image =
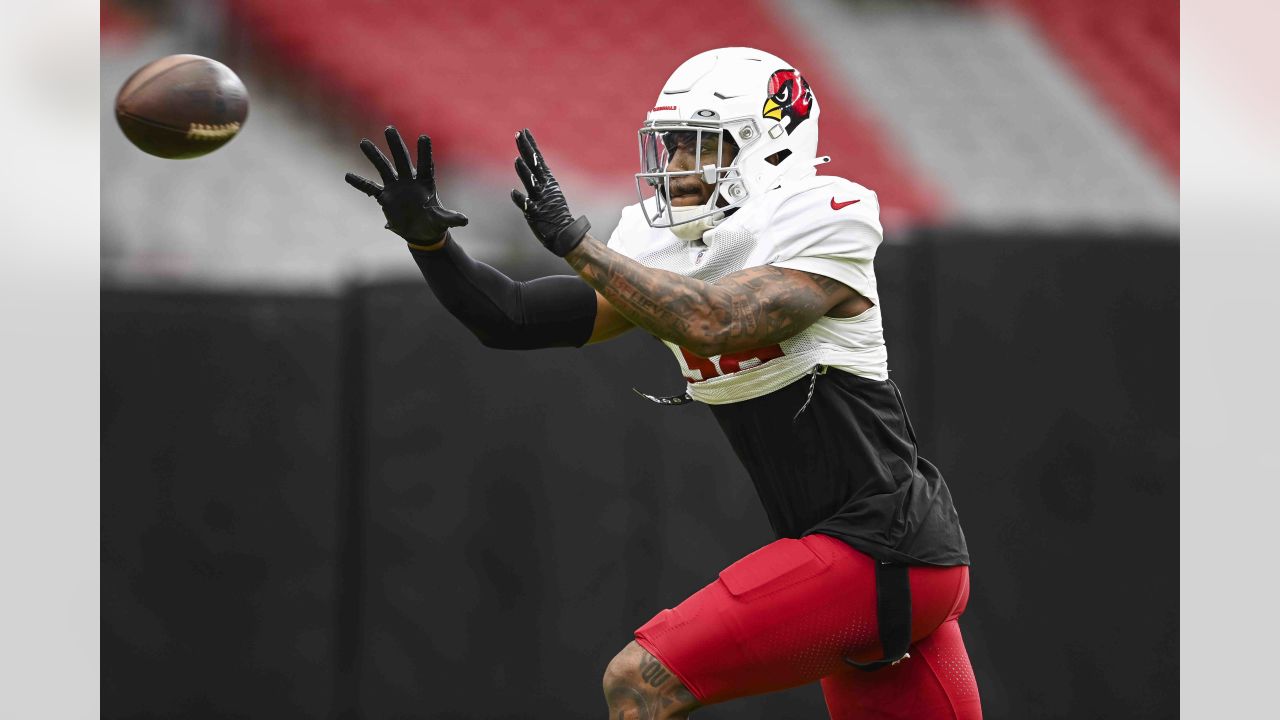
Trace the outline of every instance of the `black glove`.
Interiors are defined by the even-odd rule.
[[[380,174],[384,187],[349,172],[344,178],[350,185],[376,199],[381,206],[387,221],[386,227],[412,244],[431,245],[443,239],[449,228],[468,225],[467,216],[441,207],[436,188],[430,138],[421,134],[418,139],[418,171],[416,175],[411,164],[407,147],[394,125],[385,129],[385,136],[395,164],[395,170],[374,143],[363,138],[359,146]]]
[[[521,157],[515,160],[515,168],[529,196],[512,189],[511,197],[516,206],[520,208],[535,236],[554,254],[563,257],[579,244],[591,226],[585,215],[574,220],[568,208],[564,195],[558,183],[546,165],[545,161],[528,129],[516,134],[516,143]]]

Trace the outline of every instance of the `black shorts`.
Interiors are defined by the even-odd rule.
[[[829,534],[880,560],[919,565],[955,566],[969,564],[967,548],[949,491],[938,469],[918,454],[916,438],[896,385],[890,380],[872,380],[835,369],[826,369],[764,396],[741,402],[709,406],[752,479],[776,536],[797,538],[814,533]]]

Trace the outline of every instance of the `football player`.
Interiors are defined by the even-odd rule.
[[[683,718],[700,706],[820,681],[832,718],[980,718],[977,687],[957,622],[969,597],[968,551],[949,492],[938,470],[917,452],[916,437],[888,368],[873,261],[882,237],[877,194],[849,180],[816,174],[820,106],[806,77],[777,56],[749,48],[723,48],[696,55],[673,72],[639,131],[641,203],[627,207],[607,244],[591,236],[588,218],[573,216],[561,188],[528,129],[517,134],[515,168],[524,189],[510,194],[539,241],[577,273],[518,282],[468,257],[449,231],[467,224],[467,217],[443,207],[437,194],[429,138],[419,137],[417,171],[397,130],[387,128],[390,162],[367,138],[360,145],[381,176],[381,185],[348,173],[346,181],[379,201],[390,229],[403,238],[438,300],[487,346],[508,349],[577,346],[609,339],[635,326],[657,336],[670,348],[688,383],[685,395],[651,400],[669,404],[706,402],[750,475],[778,539],[724,569],[715,581],[641,626],[604,671],[604,690],[611,718]]]

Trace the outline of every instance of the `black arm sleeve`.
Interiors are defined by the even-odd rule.
[[[580,278],[568,275],[544,277],[525,282],[514,281],[494,268],[471,258],[449,237],[442,249],[434,251],[410,250],[424,277],[437,297],[448,311],[456,317],[487,347],[505,349],[531,349],[551,347],[580,347],[588,341],[592,332],[597,308],[595,291]]]

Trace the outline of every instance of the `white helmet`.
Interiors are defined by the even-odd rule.
[[[806,80],[790,64],[771,54],[750,48],[734,47],[706,51],[687,60],[669,77],[639,133],[641,172],[636,174],[637,186],[648,223],[653,227],[667,227],[686,240],[696,239],[724,218],[726,211],[783,183],[815,175],[814,166],[830,160],[816,157],[820,108]],[[725,167],[723,142],[718,142],[717,161],[692,170],[669,171],[674,133],[696,133],[694,148],[702,148],[704,137],[728,137],[739,147],[736,157]],[[702,181],[716,186],[705,206],[671,207],[670,178],[700,174]],[[780,153],[781,160],[775,164],[766,159]]]

